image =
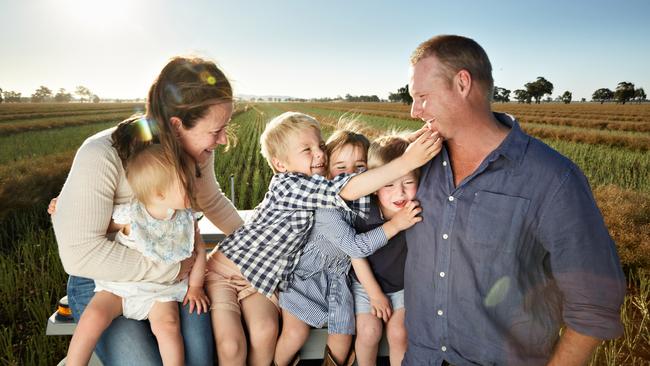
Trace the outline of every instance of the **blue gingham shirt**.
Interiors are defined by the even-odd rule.
[[[268,191],[263,200],[255,209],[248,222],[223,240],[215,250],[219,250],[239,267],[242,274],[257,291],[268,297],[272,296],[278,287],[285,288],[289,277],[299,258],[300,253],[312,227],[314,211],[319,208],[331,208],[359,212],[368,212],[369,199],[365,196],[348,204],[339,196],[339,192],[353,175],[340,175],[331,180],[318,175],[308,176],[296,173],[278,173],[272,177]]]
[[[585,177],[572,162],[538,140],[523,133],[515,120],[507,115],[495,113],[496,118],[511,130],[499,147],[489,154],[476,170],[456,187],[446,148],[423,168],[417,197],[423,208],[423,221],[407,231],[408,252],[405,273],[405,299],[408,348],[403,365],[440,365],[443,359],[455,365],[545,365],[551,356],[563,323],[582,334],[601,339],[611,339],[621,335],[620,307],[624,298],[625,280],[614,244],[609,235]]]
[[[318,209],[315,213],[314,227],[304,248],[297,265],[292,274],[288,289],[279,293],[280,306],[310,326],[320,328],[327,325],[329,334],[355,334],[355,323],[354,302],[348,275],[351,265],[350,257],[359,258],[366,257],[388,243],[383,227],[379,227],[364,233],[357,233],[353,226],[356,213],[333,209]]]

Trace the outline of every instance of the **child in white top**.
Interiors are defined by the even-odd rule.
[[[139,251],[156,262],[165,263],[179,262],[197,253],[197,257],[188,279],[172,284],[161,284],[146,282],[126,282],[96,281],[95,294],[80,319],[69,347],[66,365],[87,364],[94,348],[104,330],[120,315],[137,320],[149,319],[152,330],[157,339],[164,364],[183,364],[184,350],[179,321],[178,302],[190,303],[190,313],[195,306],[198,314],[208,310],[209,301],[203,289],[203,281],[205,269],[205,248],[198,232],[190,205],[190,201],[178,173],[160,145],[152,144],[135,153],[126,163],[126,176],[136,199],[130,203],[115,206],[108,232],[117,232],[115,241]]]

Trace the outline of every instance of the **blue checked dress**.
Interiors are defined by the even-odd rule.
[[[354,302],[348,275],[351,265],[350,257],[359,258],[367,257],[386,244],[387,239],[381,226],[364,233],[357,234],[353,226],[355,216],[354,212],[332,209],[318,209],[315,214],[315,222],[312,232],[289,282],[289,288],[279,293],[280,306],[312,327],[321,328],[327,325],[329,334],[355,334]]]
[[[340,175],[330,181],[319,175],[309,176],[296,173],[279,173],[274,175],[264,198],[244,225],[223,240],[215,250],[219,250],[239,267],[242,274],[257,291],[270,298],[278,288],[284,288],[290,275],[297,263],[299,256],[312,228],[314,212],[320,208],[332,208],[349,211],[368,212],[369,200],[366,196],[347,204],[338,194],[353,175]]]

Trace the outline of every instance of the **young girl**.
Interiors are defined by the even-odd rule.
[[[205,249],[194,220],[188,195],[183,187],[182,178],[159,143],[143,147],[128,160],[126,166],[126,176],[136,199],[130,203],[115,206],[108,232],[117,232],[116,241],[136,250],[156,262],[165,263],[179,262],[197,253],[196,260],[188,279],[172,284],[160,284],[148,282],[114,282],[95,280],[95,294],[80,319],[69,346],[66,365],[87,364],[98,340],[104,331],[116,317],[122,315],[128,318],[140,320],[148,318],[153,332],[157,339],[162,360],[165,365],[182,365],[184,361],[184,347],[180,332],[178,301],[190,302],[190,313],[195,306],[198,313],[207,311],[209,301],[203,290],[203,280],[205,268]]]
[[[404,233],[401,232],[388,241],[388,244],[366,258],[351,260],[354,270],[352,283],[357,319],[357,334],[355,347],[358,366],[375,365],[379,343],[381,339],[385,322],[389,348],[390,365],[400,365],[407,347],[407,335],[404,323],[404,269],[407,251]],[[357,220],[356,227],[359,231],[371,230],[392,220],[401,213],[402,208],[414,199],[418,186],[419,170],[414,170],[379,189],[372,198],[369,218],[365,220]],[[377,138],[371,145],[368,152],[368,166],[372,169],[386,164],[402,155],[409,143],[408,139],[393,135]]]
[[[348,274],[351,265],[350,257],[365,257],[384,245],[394,235],[421,220],[417,215],[421,211],[415,203],[409,203],[402,211],[380,227],[363,234],[357,234],[352,226],[357,214],[335,209],[318,209],[315,213],[315,223],[292,276],[288,289],[279,293],[279,304],[282,309],[283,327],[275,350],[275,361],[277,365],[286,365],[296,359],[296,355],[309,336],[310,327],[321,328],[327,324],[329,334],[324,359],[326,365],[342,365],[351,362],[350,348],[355,330],[354,305]],[[350,174],[366,170],[366,154],[369,144],[368,140],[362,135],[354,132],[339,130],[332,135],[325,146],[329,156],[328,179],[344,173]]]

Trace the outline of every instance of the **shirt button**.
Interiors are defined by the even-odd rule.
[[[454,201],[454,197],[453,196],[449,196],[448,199],[451,203],[452,202]]]
[[[437,313],[440,317],[441,316],[443,315],[443,311],[442,310],[438,310]]]
[[[440,277],[445,277],[445,272],[440,272],[439,276],[440,274]]]
[[[445,166],[447,166],[447,162],[445,161],[443,161],[442,165]]]
[[[442,346],[441,349],[443,352],[446,352],[447,349],[446,346]]]
[[[449,236],[447,235],[449,234],[443,234],[442,238],[443,236],[443,239],[447,240],[445,239],[448,239]]]

